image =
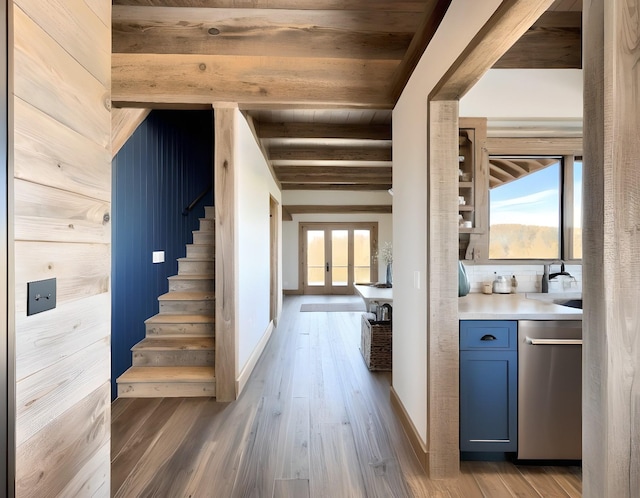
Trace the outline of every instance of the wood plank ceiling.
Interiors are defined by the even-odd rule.
[[[388,190],[391,186],[391,110],[420,57],[443,18],[451,0],[113,0],[112,98],[114,107],[167,108],[191,108],[223,102],[236,102],[250,119],[269,163],[283,189],[310,190]],[[495,67],[580,67],[580,0],[559,0]]]

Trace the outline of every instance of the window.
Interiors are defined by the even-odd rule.
[[[582,163],[570,156],[514,157],[492,156],[490,160],[489,259],[579,259],[582,255],[581,205]]]

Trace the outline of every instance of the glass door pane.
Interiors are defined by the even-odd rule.
[[[325,286],[325,265],[326,261],[325,254],[325,230],[307,230],[307,286]]]
[[[371,283],[371,231],[368,229],[360,230],[356,229],[354,232],[354,283]]]
[[[349,230],[331,230],[331,252],[332,286],[337,287],[345,287],[349,285]]]

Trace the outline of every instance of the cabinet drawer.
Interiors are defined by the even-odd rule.
[[[475,350],[479,349],[492,350],[517,350],[517,321],[512,321],[498,320],[494,321],[484,320],[464,320],[460,322],[460,350]]]

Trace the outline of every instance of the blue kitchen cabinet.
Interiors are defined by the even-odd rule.
[[[517,452],[517,321],[506,321],[470,320],[460,322],[460,451],[465,452]]]

